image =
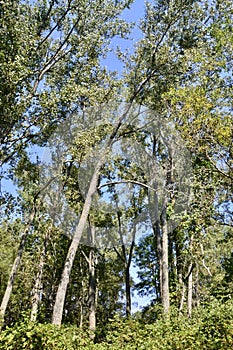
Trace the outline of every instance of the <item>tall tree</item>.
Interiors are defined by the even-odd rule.
[[[122,10],[128,5],[128,1],[119,1],[113,4],[96,1],[91,3],[68,0],[63,2],[48,1],[40,1],[29,3],[18,1],[8,1],[1,5],[1,26],[5,31],[1,38],[3,44],[1,48],[2,71],[1,110],[1,164],[6,163],[10,160],[14,165],[22,158],[22,150],[32,142],[41,145],[53,131],[55,126],[60,123],[69,115],[82,107],[83,99],[91,101],[104,98],[107,88],[109,94],[114,84],[108,76],[105,69],[99,69],[99,58],[107,48],[106,41],[117,34],[122,35],[127,32],[128,26],[122,21],[116,19]],[[4,297],[2,310],[4,314],[7,303]],[[19,261],[22,254],[24,242],[19,249]],[[90,85],[96,93],[91,96]],[[18,262],[16,268],[12,273],[16,273]],[[104,88],[100,86],[100,79]],[[23,237],[27,236],[27,229]],[[102,22],[103,26],[98,25]]]

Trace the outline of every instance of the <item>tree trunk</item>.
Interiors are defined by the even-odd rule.
[[[135,98],[142,88],[146,83],[149,79],[145,79],[141,84],[138,89],[131,98],[131,102],[127,106],[125,110],[119,119],[102,152],[95,168],[86,197],[80,219],[73,237],[71,244],[69,248],[64,267],[62,275],[61,280],[58,287],[52,318],[52,324],[60,326],[61,325],[63,312],[66,293],[73,264],[80,240],[87,221],[92,202],[92,198],[97,189],[99,176],[101,168],[106,160],[106,154],[108,150],[111,146],[123,121],[126,117],[130,109]]]
[[[192,306],[193,288],[193,264],[191,260],[188,271],[188,291],[187,302],[187,306],[188,316],[191,317],[192,311]],[[192,252],[193,246],[193,234],[190,238],[190,252]]]
[[[182,281],[183,282],[179,285],[181,286],[182,284],[182,289],[180,302],[179,311],[182,312],[184,304],[185,297],[186,287],[185,283]]]
[[[85,284],[83,280],[81,282],[82,289],[81,294],[82,292],[81,297],[79,301],[80,309],[80,310],[79,328],[82,328],[83,327],[84,311],[84,307],[83,307],[85,303],[85,297],[84,299],[85,291]],[[80,271],[81,273],[82,276],[82,271]]]
[[[89,257],[89,271],[90,275],[89,284],[89,328],[91,331],[95,331],[96,327],[96,299],[95,301],[96,294],[96,290],[95,271],[95,266],[94,257],[95,259],[94,249],[91,249]]]
[[[172,150],[166,140],[164,138],[164,143],[166,144],[169,157],[169,162],[168,167],[166,173],[166,182],[164,194],[161,214],[160,218],[162,235],[162,254],[161,252],[162,258],[162,289],[161,287],[162,295],[162,303],[165,315],[169,315],[170,305],[169,282],[169,262],[168,255],[169,243],[168,231],[167,208],[168,202],[171,198],[172,193],[170,188],[173,183],[173,159]],[[171,193],[168,199],[167,191]]]
[[[174,229],[174,234],[173,236],[175,249],[176,269],[177,279],[178,281],[176,289],[177,294],[176,299],[177,297],[177,306],[179,306],[180,313],[183,309],[184,304],[186,289],[186,285],[184,280],[183,279],[183,271],[182,258],[182,254],[181,243],[179,239],[179,231],[175,230]]]
[[[120,254],[116,248],[114,248],[117,254],[124,264],[125,272],[125,287],[126,307],[126,317],[130,317],[131,315],[131,293],[130,274],[130,268],[135,244],[136,228],[136,224],[133,228],[133,231],[129,254],[127,258],[127,253],[126,248],[123,237],[121,225],[121,217],[119,211],[117,213],[118,218],[119,234],[121,243],[122,255]]]
[[[42,291],[42,281],[43,271],[45,260],[45,250],[44,248],[40,257],[39,265],[38,266],[38,270],[36,278],[35,285],[33,289],[32,303],[32,307],[30,320],[33,322],[35,322],[37,318],[39,304],[41,299]]]
[[[5,312],[6,312],[7,307],[11,294],[14,282],[18,270],[19,264],[20,266],[22,256],[27,240],[27,238],[30,226],[34,219],[35,215],[35,209],[30,215],[27,225],[23,234],[22,235],[21,240],[17,254],[17,255],[14,261],[5,292],[2,301],[0,309],[0,329],[1,329],[4,323]]]
[[[80,315],[79,324],[79,328],[82,329],[83,325],[83,304],[81,300],[80,307]]]
[[[149,195],[150,208],[151,206],[154,210],[150,212],[150,216],[152,224],[153,231],[156,244],[156,254],[158,263],[159,275],[159,287],[156,289],[159,289],[159,296],[161,300],[162,298],[162,248],[161,231],[159,222],[158,205],[158,196],[156,192],[154,192],[152,200]]]
[[[131,257],[129,257],[126,265],[125,274],[125,285],[126,303],[126,317],[130,317],[131,315],[131,294],[130,277],[130,273]]]
[[[96,328],[96,289],[95,268],[95,253],[94,248],[91,248],[89,255],[89,328],[91,332],[94,332]],[[91,237],[91,242],[94,247],[95,241],[95,230],[94,226],[90,225]],[[94,335],[90,335],[93,337],[94,339]]]
[[[131,292],[130,275],[130,268],[133,255],[134,246],[135,246],[136,227],[135,225],[133,228],[133,232],[131,245],[126,268],[126,316],[129,317],[131,316]]]
[[[161,298],[162,296],[162,303],[165,315],[169,313],[170,306],[169,285],[169,279],[168,258],[168,232],[166,214],[166,205],[163,210],[162,217],[162,287],[161,289],[162,293]]]
[[[158,185],[156,180],[153,184],[153,188],[155,189],[151,199],[150,193],[148,193],[149,201],[150,205],[148,207],[153,209],[150,211],[150,215],[156,244],[156,254],[158,262],[159,276],[159,291],[160,295],[159,296],[162,302],[162,296],[163,292],[162,287],[163,283],[162,281],[163,277],[162,268],[162,248],[161,229],[160,225],[159,208],[159,200],[157,191],[158,189]],[[157,153],[156,149],[158,141],[155,136],[154,134],[153,137],[153,146],[152,155],[157,161]]]
[[[31,316],[30,318],[32,322],[35,322],[37,318],[39,305],[40,301],[41,301],[43,289],[42,286],[42,279],[45,261],[46,252],[46,248],[49,235],[49,232],[50,228],[46,233],[44,241],[42,250],[40,256],[40,258],[38,266],[38,271],[36,277],[35,285],[33,289],[32,304]]]
[[[159,282],[160,298],[162,301],[162,285],[163,285],[162,281],[163,277],[162,260],[162,245],[161,234],[161,230],[159,225],[159,221],[157,220],[154,226],[155,228],[154,230],[156,238],[157,246],[157,257],[159,264]]]
[[[196,269],[196,278],[195,282],[196,290],[195,296],[196,302],[196,306],[199,307],[200,305],[200,301],[199,286],[199,268],[197,264]]]
[[[191,317],[192,311],[192,301],[193,285],[193,275],[191,270],[192,268],[192,266],[190,266],[190,271],[191,271],[188,278],[188,293],[187,304],[188,316]]]
[[[98,163],[95,169],[85,201],[80,219],[76,230],[73,237],[71,244],[69,248],[64,267],[60,283],[59,284],[56,296],[55,304],[54,306],[52,320],[52,324],[60,326],[61,325],[64,305],[67,288],[71,272],[75,257],[79,244],[83,231],[87,222],[88,217],[91,206],[93,196],[97,188],[99,172],[103,163],[103,159],[101,158]]]

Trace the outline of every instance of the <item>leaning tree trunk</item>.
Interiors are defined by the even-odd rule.
[[[79,244],[83,231],[87,222],[88,217],[92,202],[92,198],[97,188],[99,173],[104,160],[100,159],[98,163],[94,172],[87,195],[85,201],[80,219],[76,230],[73,237],[71,244],[69,248],[64,267],[60,283],[59,284],[56,296],[55,304],[53,310],[52,320],[52,324],[60,326],[61,325],[64,305],[66,293],[68,285],[71,272],[75,257]]]
[[[106,160],[106,153],[111,147],[124,120],[127,116],[137,95],[139,94],[145,85],[149,82],[153,75],[153,70],[141,83],[134,93],[124,111],[119,119],[104,148],[102,152],[95,168],[86,197],[80,219],[73,237],[71,244],[69,248],[64,267],[61,279],[58,287],[52,318],[52,324],[60,326],[61,325],[64,305],[66,293],[70,277],[71,272],[75,257],[79,244],[82,234],[86,225],[92,202],[92,198],[97,189],[100,171]]]
[[[92,198],[97,189],[100,171],[106,159],[106,153],[111,146],[124,119],[128,113],[131,107],[132,101],[119,119],[117,124],[114,130],[110,136],[105,148],[103,149],[103,153],[101,154],[94,171],[89,187],[84,204],[80,219],[75,232],[70,246],[67,255],[60,283],[59,284],[56,296],[55,304],[53,310],[52,320],[52,324],[60,326],[61,325],[64,305],[66,293],[70,277],[71,272],[75,257],[79,244],[82,234],[86,225],[92,202]]]
[[[4,320],[6,311],[11,294],[13,286],[18,269],[19,266],[21,262],[22,256],[27,240],[29,229],[34,219],[35,215],[35,210],[32,210],[34,211],[30,214],[29,219],[23,234],[21,238],[21,240],[17,254],[17,255],[14,261],[5,292],[2,301],[0,309],[0,330],[4,324]]]

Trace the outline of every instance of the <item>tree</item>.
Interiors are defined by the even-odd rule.
[[[232,51],[228,44],[232,41],[232,32],[223,33],[232,21],[231,15],[228,11],[230,4],[220,5],[218,1],[203,6],[195,1],[189,1],[178,2],[159,1],[155,4],[147,4],[145,19],[142,23],[143,39],[139,42],[134,59],[134,64],[130,78],[132,90],[140,79],[153,71],[154,75],[138,96],[138,100],[156,111],[167,123],[173,122],[190,152],[194,171],[194,198],[187,213],[189,217],[189,223],[187,227],[182,226],[174,232],[167,235],[167,230],[162,229],[157,209],[151,213],[153,226],[157,242],[155,246],[160,274],[161,294],[165,293],[165,299],[163,303],[165,311],[169,308],[168,296],[169,288],[174,294],[171,280],[173,271],[181,286],[175,289],[183,288],[180,305],[181,310],[185,296],[184,289],[187,282],[189,286],[188,302],[189,314],[191,309],[192,292],[198,288],[200,281],[192,281],[194,272],[201,268],[210,280],[211,273],[205,258],[205,250],[210,242],[206,242],[206,248],[203,247],[203,241],[206,234],[212,229],[215,222],[217,205],[216,196],[220,199],[219,208],[224,197],[227,204],[224,213],[228,212],[227,221],[230,222],[230,199],[227,194],[230,187],[231,170],[232,126],[232,120],[229,101],[230,96]],[[164,225],[174,207],[174,203],[168,200],[165,206],[162,220]],[[188,250],[186,246],[194,259],[186,260],[184,252]],[[159,200],[156,193],[152,197],[157,208]],[[200,254],[202,266],[197,267]],[[175,271],[172,261],[177,265],[177,271]],[[172,104],[175,95],[176,104]],[[166,269],[163,276],[163,265]],[[156,50],[159,44],[161,49]]]
[[[61,326],[62,316],[65,323],[88,324],[93,331],[102,314],[105,322],[117,312],[122,313],[122,285],[126,286],[126,314],[130,315],[131,291],[130,266],[135,246],[135,230],[140,221],[140,230],[147,234],[139,243],[136,260],[140,268],[141,281],[138,287],[148,293],[154,290],[155,304],[161,303],[165,314],[169,315],[171,304],[191,317],[194,306],[204,303],[214,297],[227,299],[230,295],[231,257],[229,246],[232,236],[232,124],[231,98],[232,78],[232,2],[184,0],[160,0],[146,4],[145,16],[140,25],[142,38],[138,41],[132,56],[117,51],[125,66],[121,79],[102,66],[101,58],[108,54],[110,40],[117,36],[126,37],[130,26],[118,17],[131,1],[88,1],[65,0],[60,2],[39,0],[34,2],[14,1],[1,2],[1,25],[6,34],[0,33],[1,46],[0,53],[2,88],[0,92],[1,144],[1,179],[10,178],[17,184],[18,199],[3,193],[4,212],[0,230],[4,242],[13,242],[13,248],[8,248],[12,257],[6,271],[12,270],[8,283],[4,274],[2,291],[3,301],[1,312],[8,324],[21,316],[17,300],[23,310],[32,309],[32,319],[44,322],[52,318],[52,323]],[[44,145],[50,148],[51,158],[41,167],[31,154],[33,145],[40,154]],[[106,241],[119,241],[121,247],[110,253]],[[125,237],[128,233],[133,233],[128,251]],[[25,286],[24,296],[19,300],[19,291]],[[92,247],[97,240],[105,247]],[[88,244],[88,226],[93,235]],[[14,246],[22,240],[17,254]],[[121,145],[121,155],[114,154]],[[121,192],[115,189],[129,187]],[[8,234],[12,227],[15,235]],[[85,242],[89,247],[79,246]],[[180,154],[181,149],[189,152]]]
[[[90,101],[98,99],[101,93],[108,87],[110,92],[114,85],[104,68],[99,68],[99,59],[107,47],[104,42],[116,34],[123,35],[127,32],[128,25],[116,18],[128,3],[119,1],[114,8],[110,2],[105,5],[96,1],[86,6],[84,2],[71,1],[61,3],[40,1],[30,4],[25,4],[19,1],[8,1],[1,5],[2,16],[1,21],[2,27],[6,29],[6,35],[1,37],[2,41],[1,51],[3,88],[1,92],[1,123],[3,127],[1,136],[1,165],[9,161],[16,166],[22,158],[22,150],[32,144],[42,145],[53,131],[55,126],[76,110],[81,108],[83,96]],[[19,263],[23,251],[24,241],[19,250]],[[4,300],[3,315],[8,302]],[[104,88],[100,87],[99,80],[103,81]],[[90,85],[95,93],[91,97]],[[100,27],[99,23],[104,19],[104,25]],[[17,262],[13,273],[15,274],[18,266]],[[27,227],[23,237],[27,237]]]

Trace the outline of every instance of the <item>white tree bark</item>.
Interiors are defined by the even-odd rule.
[[[193,288],[193,277],[192,270],[190,274],[189,273],[188,282],[188,293],[187,304],[188,316],[191,317],[192,313],[192,304]]]
[[[94,332],[96,328],[96,286],[95,265],[95,253],[94,248],[91,248],[89,255],[89,283],[89,328],[91,332]],[[94,247],[95,241],[95,228],[90,223],[91,242]],[[91,337],[94,338],[94,334],[91,334]]]
[[[161,298],[162,296],[162,303],[165,315],[166,314],[168,314],[170,309],[170,305],[169,284],[169,278],[168,257],[168,234],[167,221],[165,217],[166,215],[166,210],[164,209],[165,214],[164,212],[163,216],[164,216],[162,224],[162,287],[161,289],[162,293]]]
[[[85,201],[82,213],[76,230],[69,248],[64,267],[60,283],[59,284],[56,296],[55,304],[54,306],[52,320],[52,324],[60,326],[61,325],[64,305],[67,288],[73,264],[82,234],[86,224],[91,206],[93,196],[96,190],[98,183],[99,172],[101,167],[103,163],[103,159],[100,159],[97,165],[91,181],[90,185]]]

